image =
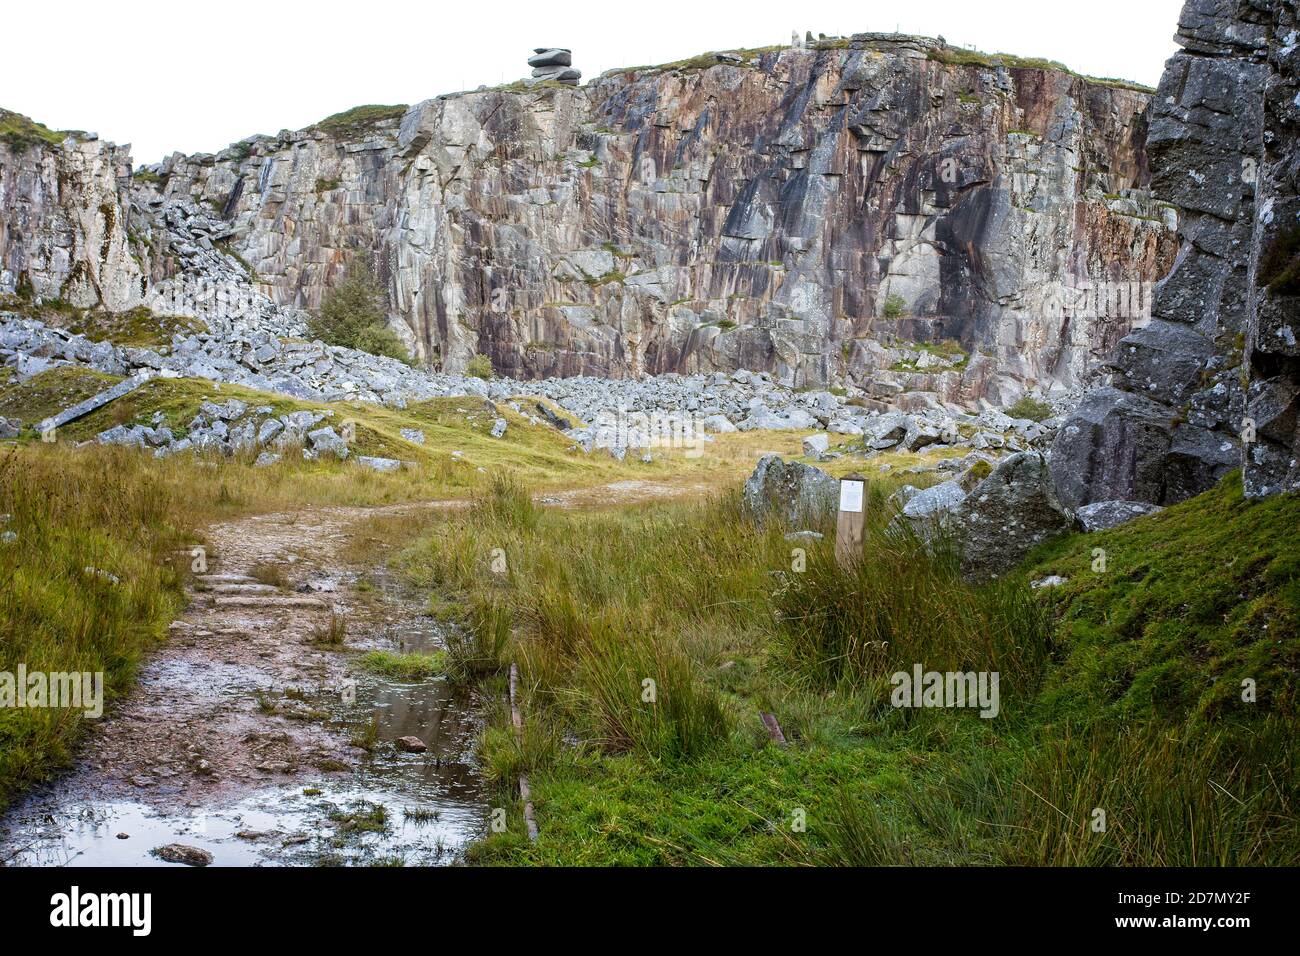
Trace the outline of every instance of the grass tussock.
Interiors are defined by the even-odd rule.
[[[784,584],[773,600],[779,623],[775,642],[798,672],[825,688],[844,683],[862,686],[921,664],[926,671],[998,671],[1005,687],[1031,692],[1040,677],[1051,640],[1047,618],[1022,581],[1014,578],[980,588],[970,585],[960,577],[958,553],[951,543],[937,538],[929,546],[909,529],[876,523],[865,546],[863,559],[846,570],[835,561],[830,536],[810,553],[805,571],[782,575]]]
[[[375,650],[367,653],[360,658],[358,662],[363,669],[390,679],[408,682],[420,682],[429,680],[445,672],[447,666],[443,654],[403,653]]]
[[[345,645],[347,630],[346,617],[336,611],[331,611],[329,617],[322,622],[316,624],[311,628],[310,642],[324,647],[341,648]]]
[[[143,655],[160,640],[182,601],[182,587],[189,560],[183,549],[194,539],[190,515],[167,481],[134,456],[109,452],[80,456],[60,451],[9,451],[0,454],[0,532],[7,540],[0,543],[0,671],[15,674],[20,663],[30,671],[103,673],[106,700],[111,701],[129,689]],[[68,762],[85,720],[81,711],[68,709],[0,707],[0,806]]]
[[[277,562],[264,561],[254,564],[250,571],[250,576],[260,584],[270,586],[282,590],[288,590],[290,583],[283,565]]]

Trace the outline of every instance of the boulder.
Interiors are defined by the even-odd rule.
[[[395,742],[398,748],[404,752],[413,753],[421,753],[427,751],[427,745],[419,738],[413,735],[409,735],[398,738]]]
[[[706,432],[719,433],[730,433],[735,432],[739,429],[726,416],[719,414],[715,414],[707,417],[703,420],[703,426]]]
[[[1163,504],[1165,497],[1165,462],[1173,438],[1172,411],[1167,407],[1137,395],[1106,386],[1090,392],[1057,433],[1050,449],[1051,470],[1060,501],[1069,509],[1100,500],[1137,500]]]
[[[911,416],[901,412],[892,412],[881,416],[864,428],[864,440],[868,448],[882,450],[893,447],[904,441],[913,426],[913,421]]]
[[[967,493],[959,480],[953,479],[922,490],[911,496],[902,509],[902,515],[909,519],[929,519],[941,517],[957,508],[967,498]]]
[[[952,515],[952,524],[961,547],[963,574],[974,580],[985,580],[997,576],[1014,566],[1035,546],[1045,539],[1073,527],[1073,515],[1058,498],[1047,462],[1038,452],[1022,452],[1004,459],[957,507]]]
[[[324,453],[331,453],[340,459],[348,458],[349,450],[347,444],[330,426],[326,426],[307,433],[307,438],[311,446],[311,451],[318,455]]]
[[[534,55],[528,58],[528,66],[536,68],[558,66],[566,67],[572,65],[572,57],[571,50],[563,48],[535,48]]]
[[[1091,503],[1080,507],[1076,513],[1076,520],[1080,529],[1087,533],[1107,530],[1137,518],[1164,510],[1159,506],[1144,502],[1116,500]]]
[[[839,493],[839,481],[819,469],[797,462],[786,462],[777,454],[762,457],[744,486],[742,504],[745,513],[760,523],[771,513],[794,525],[805,520],[817,521],[834,513],[838,507]]]
[[[824,432],[802,438],[802,451],[804,456],[819,460],[829,450],[829,438]]]
[[[146,448],[145,428],[139,426],[127,427],[123,425],[119,425],[99,433],[96,437],[96,441],[100,444],[110,444],[141,448]]]
[[[268,443],[277,437],[284,429],[284,424],[278,419],[267,419],[262,424],[257,433],[257,440],[258,444],[264,444]]]
[[[396,471],[400,469],[402,465],[401,460],[380,457],[366,456],[357,456],[355,460],[358,464],[378,472],[384,473],[388,473]]]
[[[507,430],[508,424],[507,420],[502,418],[495,419],[490,433],[492,438],[499,438],[503,437]]]
[[[18,437],[21,429],[21,422],[15,419],[11,419],[0,417],[0,439],[12,439]]]

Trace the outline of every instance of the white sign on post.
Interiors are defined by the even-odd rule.
[[[859,513],[863,512],[864,488],[864,481],[842,480],[840,484],[839,512]]]

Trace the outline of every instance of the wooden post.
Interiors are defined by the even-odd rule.
[[[837,563],[846,570],[861,558],[865,536],[866,480],[861,474],[855,473],[842,478],[840,482],[839,510],[837,520],[835,552]]]
[[[769,734],[770,738],[780,746],[787,747],[787,741],[775,715],[767,712],[760,711],[760,716],[761,720]]]
[[[523,729],[522,716],[518,704],[518,670],[516,664],[511,662],[509,674],[509,702],[516,741],[522,748],[523,738]],[[519,777],[519,785],[521,800],[524,805],[524,815],[529,839],[535,843],[538,838],[538,832],[527,774],[521,773]]]

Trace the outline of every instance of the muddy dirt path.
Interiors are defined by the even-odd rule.
[[[381,568],[353,568],[341,555],[369,518],[464,506],[451,500],[373,508],[314,508],[241,518],[206,529],[207,572],[196,577],[188,608],[171,626],[168,641],[144,666],[135,689],[90,728],[76,768],[31,795],[0,821],[0,865],[164,865],[178,861],[238,865],[305,865],[398,862],[425,865],[454,862],[485,825],[488,813],[473,753],[482,701],[441,679],[408,684],[365,674],[356,665],[358,650],[433,651],[445,644],[440,626],[424,614],[424,601]],[[704,494],[709,487],[631,481],[538,497],[548,507],[633,503]],[[324,643],[332,618],[346,622],[345,647]],[[428,750],[410,753],[397,742],[416,736]]]
[[[447,862],[474,835],[485,817],[472,752],[477,729],[473,696],[438,680],[406,685],[358,673],[355,650],[434,650],[442,643],[437,624],[423,615],[420,601],[382,572],[364,573],[365,591],[357,590],[360,569],[349,567],[339,555],[361,521],[374,516],[457,504],[429,503],[377,509],[326,508],[248,517],[208,528],[208,573],[197,575],[188,608],[171,626],[168,642],[146,664],[132,693],[91,728],[78,767],[13,810],[0,826],[0,859],[11,865],[144,865],[161,862],[157,848],[175,844],[209,853],[215,863]],[[346,649],[322,642],[333,617],[346,622]],[[411,735],[428,745],[424,753],[403,752],[393,742]],[[263,584],[253,573],[262,565],[278,568],[284,580]]]

